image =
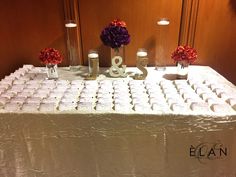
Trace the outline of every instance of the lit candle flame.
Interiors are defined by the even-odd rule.
[[[161,26],[165,26],[170,24],[170,22],[167,18],[163,18],[161,19],[156,23]]]
[[[66,22],[65,27],[70,28],[77,27],[77,24],[75,23],[67,23]]]

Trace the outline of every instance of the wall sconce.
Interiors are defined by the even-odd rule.
[[[157,46],[157,55],[155,63],[156,65],[155,69],[157,70],[164,71],[166,69],[166,65],[165,50],[167,46],[166,39],[166,38],[168,34],[168,27],[170,23],[169,19],[167,18],[161,18],[157,21],[159,36],[159,46]]]
[[[67,52],[67,56],[69,60],[70,71],[71,70],[76,70],[78,69],[78,65],[81,64],[80,57],[80,46],[79,42],[78,23],[78,1],[76,0],[64,0],[64,14],[65,18],[66,36]]]

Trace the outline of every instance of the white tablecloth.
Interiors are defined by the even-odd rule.
[[[164,176],[168,177],[199,176],[213,177],[224,176],[230,177],[235,175],[236,150],[236,116],[234,107],[235,87],[221,76],[209,67],[194,66],[190,68],[189,81],[175,81],[171,80],[175,73],[175,67],[170,67],[164,72],[158,72],[149,67],[149,75],[146,81],[141,82],[144,86],[145,94],[149,94],[148,85],[154,82],[156,87],[160,88],[165,99],[181,94],[181,102],[173,102],[166,100],[166,105],[170,107],[167,111],[159,105],[160,109],[154,110],[152,104],[148,99],[149,109],[136,109],[132,93],[130,93],[131,112],[115,110],[114,105],[110,111],[97,111],[97,98],[92,111],[85,111],[78,109],[81,96],[77,99],[75,109],[64,111],[60,110],[61,97],[55,110],[47,112],[40,111],[40,106],[47,97],[41,99],[37,109],[32,110],[28,109],[22,110],[26,102],[21,103],[21,99],[13,100],[19,94],[23,95],[16,90],[24,85],[23,90],[32,83],[33,96],[35,91],[46,87],[44,83],[45,74],[40,74],[43,68],[36,68],[18,77],[17,73],[22,69],[1,81],[1,98],[7,98],[6,102],[2,99],[0,118],[0,176],[7,177],[107,177],[115,176],[124,177],[153,177]],[[223,148],[227,148],[227,155],[205,156],[190,156],[190,147],[218,148],[219,144]],[[65,68],[59,68],[59,74],[60,78],[49,93],[48,97],[62,83],[64,79],[73,80],[81,78],[82,71],[70,72]],[[188,96],[181,84],[187,84],[187,90],[197,94],[201,102],[207,103],[207,110],[204,104],[197,104],[191,107],[192,102],[187,100]],[[14,112],[14,107],[9,106],[12,100],[20,105],[18,110]],[[178,93],[172,96],[173,88],[170,93],[164,91],[172,86]],[[12,95],[5,93],[15,85],[18,85]],[[121,79],[128,82],[129,92],[131,92],[131,78]],[[14,78],[10,86],[6,86],[11,78]],[[26,79],[38,80],[40,84]],[[185,110],[180,103],[188,106]],[[112,79],[112,84],[119,79]],[[207,94],[203,93],[204,89],[208,90]],[[181,105],[174,108],[173,104]],[[71,88],[72,82],[68,82]],[[130,68],[131,72],[136,69]],[[84,80],[82,86],[86,85]],[[100,79],[105,77],[100,75]]]

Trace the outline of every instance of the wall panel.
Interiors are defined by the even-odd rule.
[[[40,62],[38,60],[38,54],[41,49],[45,47],[54,47],[65,53],[64,19],[63,6],[63,1],[61,0],[1,0],[0,5],[0,17],[1,21],[0,34],[0,75],[1,79],[4,75],[8,74],[24,64],[28,63],[36,65],[40,65]]]
[[[235,84],[236,84],[236,52],[235,48],[236,44],[236,4],[235,0],[200,0],[197,22],[196,30],[195,41],[194,45],[198,51],[199,57],[198,63],[211,66],[224,76]]]
[[[135,66],[136,53],[137,49],[143,47],[148,49],[151,66],[155,64],[155,59],[158,55],[157,48],[160,44],[157,24],[158,18],[165,17],[170,19],[169,31],[167,31],[165,42],[168,44],[165,52],[165,56],[168,64],[173,64],[170,58],[170,54],[177,45],[178,43],[182,2],[181,0],[132,0],[101,0],[97,1],[91,0],[80,0],[79,5],[81,26],[83,53],[85,64],[87,64],[87,54],[89,49],[98,49],[100,54],[100,64],[103,66],[110,66],[110,48],[103,45],[99,37],[102,29],[111,21],[116,18],[119,18],[126,21],[131,38],[131,43],[125,47],[126,64],[130,66]]]
[[[148,49],[150,61],[150,65],[154,65],[155,60],[158,56],[157,48],[160,44],[160,38],[156,23],[159,17],[166,17],[170,19],[169,31],[165,34],[167,45],[165,55],[168,64],[174,64],[170,58],[170,54],[177,45],[179,40],[179,34],[182,6],[182,0],[118,0],[120,1],[112,0],[108,1],[104,0],[95,1],[91,0],[79,0],[79,10],[84,63],[87,64],[87,54],[88,50],[94,48],[99,50],[101,60],[100,62],[101,66],[110,66],[110,49],[102,44],[99,37],[101,31],[109,22],[115,18],[120,18],[126,21],[131,35],[131,42],[126,48],[126,64],[130,66],[135,65],[136,52],[138,48],[143,47]],[[60,49],[66,58],[65,36],[63,4],[63,0],[34,0],[36,1],[28,0],[1,0],[0,5],[0,16],[1,20],[0,37],[0,78],[16,69],[26,63],[40,65],[37,57],[40,50],[45,47],[54,47]],[[236,85],[236,50],[233,49],[236,44],[236,2],[233,0],[199,0],[196,24],[196,29],[194,41],[194,47],[197,49],[199,57],[197,64],[208,65],[215,69]],[[67,65],[67,60],[65,59],[62,65]]]

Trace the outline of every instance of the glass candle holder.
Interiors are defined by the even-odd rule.
[[[97,76],[97,75],[99,72],[99,57],[98,52],[94,50],[90,50],[88,56],[89,71],[89,75],[92,76]]]
[[[148,63],[147,53],[146,49],[141,48],[140,50],[139,48],[136,54],[137,57],[136,62],[136,67],[143,73],[141,74],[135,74],[134,79],[139,80],[144,80],[147,76],[148,73],[146,68]]]
[[[70,70],[77,70],[80,63],[81,63],[80,58],[80,46],[79,42],[78,25],[78,1],[76,0],[63,0],[64,2],[64,11],[65,21],[66,35],[67,53],[67,58],[68,56]]]
[[[160,18],[157,23],[158,27],[159,37],[159,45],[157,47],[157,57],[155,62],[156,66],[156,70],[159,70],[164,71],[166,69],[166,65],[165,50],[167,47],[166,38],[168,34],[168,27],[170,23],[169,19],[165,18]]]
[[[147,54],[148,56],[147,51],[147,50],[143,48],[139,48],[141,49],[138,49],[137,54],[136,52],[137,60],[136,62],[138,62],[140,59],[147,58]]]

